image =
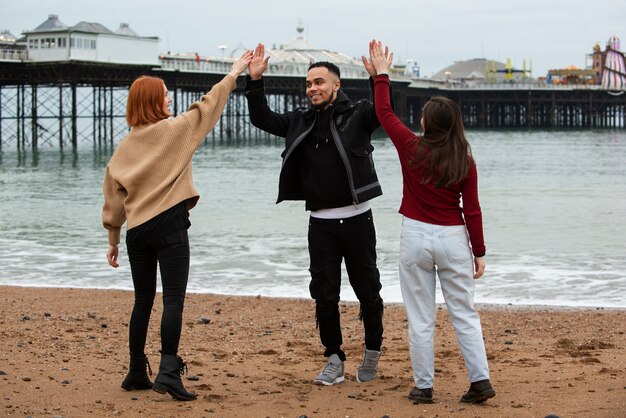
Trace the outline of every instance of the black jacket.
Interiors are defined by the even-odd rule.
[[[374,148],[371,144],[371,133],[381,125],[376,116],[373,103],[367,100],[352,102],[340,89],[333,105],[334,110],[331,116],[330,132],[346,171],[348,184],[351,195],[351,203],[356,204],[364,202],[381,195],[382,190],[378,180],[372,156]],[[285,149],[281,155],[283,159],[279,182],[278,203],[284,200],[305,200],[302,188],[302,171],[298,165],[299,161],[291,157],[298,146],[309,134],[313,129],[317,119],[315,110],[311,108],[300,108],[284,113],[276,113],[269,108],[265,95],[263,77],[259,80],[251,80],[248,75],[245,91],[251,122],[256,127],[271,134],[285,138]]]

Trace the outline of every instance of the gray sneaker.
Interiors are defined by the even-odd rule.
[[[357,382],[365,382],[373,380],[376,377],[377,373],[378,362],[381,355],[381,351],[371,350],[365,349],[363,361],[361,365],[358,370],[357,377]]]
[[[344,366],[343,361],[341,361],[337,354],[332,354],[328,359],[328,361],[323,371],[315,378],[314,382],[325,385],[332,385],[336,383],[344,382]]]

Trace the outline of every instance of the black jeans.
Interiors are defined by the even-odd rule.
[[[322,219],[311,217],[308,234],[311,280],[309,288],[311,296],[316,302],[316,315],[321,341],[325,348],[324,356],[335,354],[345,361],[345,353],[341,350],[342,340],[339,309],[341,278],[341,263],[344,258],[350,283],[360,303],[360,317],[363,321],[366,348],[372,350],[380,350],[383,336],[383,302],[379,292],[381,288],[380,275],[376,265],[376,235],[371,211],[353,217],[342,219]]]
[[[186,228],[176,231],[147,245],[137,242],[127,245],[128,254],[130,263],[135,294],[135,301],[129,327],[129,348],[132,355],[143,355],[151,311],[156,292],[157,274],[157,264],[159,265],[163,290],[163,310],[160,329],[161,335],[161,348],[162,354],[177,355],[182,326],[182,315],[188,279],[190,256],[188,233]]]

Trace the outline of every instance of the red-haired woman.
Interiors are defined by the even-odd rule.
[[[434,336],[436,315],[435,302],[436,278],[438,274],[442,291],[469,375],[470,388],[461,398],[461,402],[480,403],[496,395],[491,385],[480,319],[473,302],[475,281],[483,275],[485,267],[485,249],[482,227],[482,216],[478,196],[477,173],[470,146],[465,136],[461,112],[454,102],[444,97],[433,97],[423,106],[421,123],[424,134],[418,137],[397,118],[390,104],[388,72],[394,56],[375,39],[370,44],[370,61],[363,57],[364,65],[375,70],[375,110],[383,128],[397,149],[403,176],[403,194],[400,212],[403,216],[400,247],[399,274],[401,289],[409,324],[409,342],[415,385],[408,397],[418,403],[432,403],[434,372]]]
[[[246,68],[253,55],[248,50],[232,66],[231,72],[185,112],[172,119],[169,107],[172,101],[163,80],[153,77],[143,76],[134,81],[130,89],[127,103],[126,118],[131,130],[119,144],[108,164],[103,184],[104,202],[102,217],[104,226],[108,231],[108,264],[117,269],[121,227],[127,221],[126,243],[135,293],[135,301],[129,325],[130,366],[128,374],[122,383],[122,388],[127,390],[152,388],[159,393],[167,393],[179,400],[196,400],[196,395],[185,390],[180,377],[187,364],[177,355],[182,325],[182,315],[188,278],[190,255],[187,229],[190,225],[188,211],[196,205],[199,195],[192,182],[192,156],[219,119],[230,94],[236,88],[236,79]],[[144,352],[150,315],[156,291],[157,264],[160,268],[163,291],[163,312],[161,320],[161,358],[159,370],[153,385],[146,372],[147,360]]]

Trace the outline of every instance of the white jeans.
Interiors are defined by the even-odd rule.
[[[436,316],[436,275],[438,274],[442,291],[471,382],[489,379],[489,372],[479,316],[473,305],[475,285],[473,275],[473,257],[469,244],[466,226],[442,226],[424,223],[404,217],[401,232],[399,270],[401,290],[408,318],[410,352],[415,384],[418,389],[432,388],[434,377],[434,336]]]

